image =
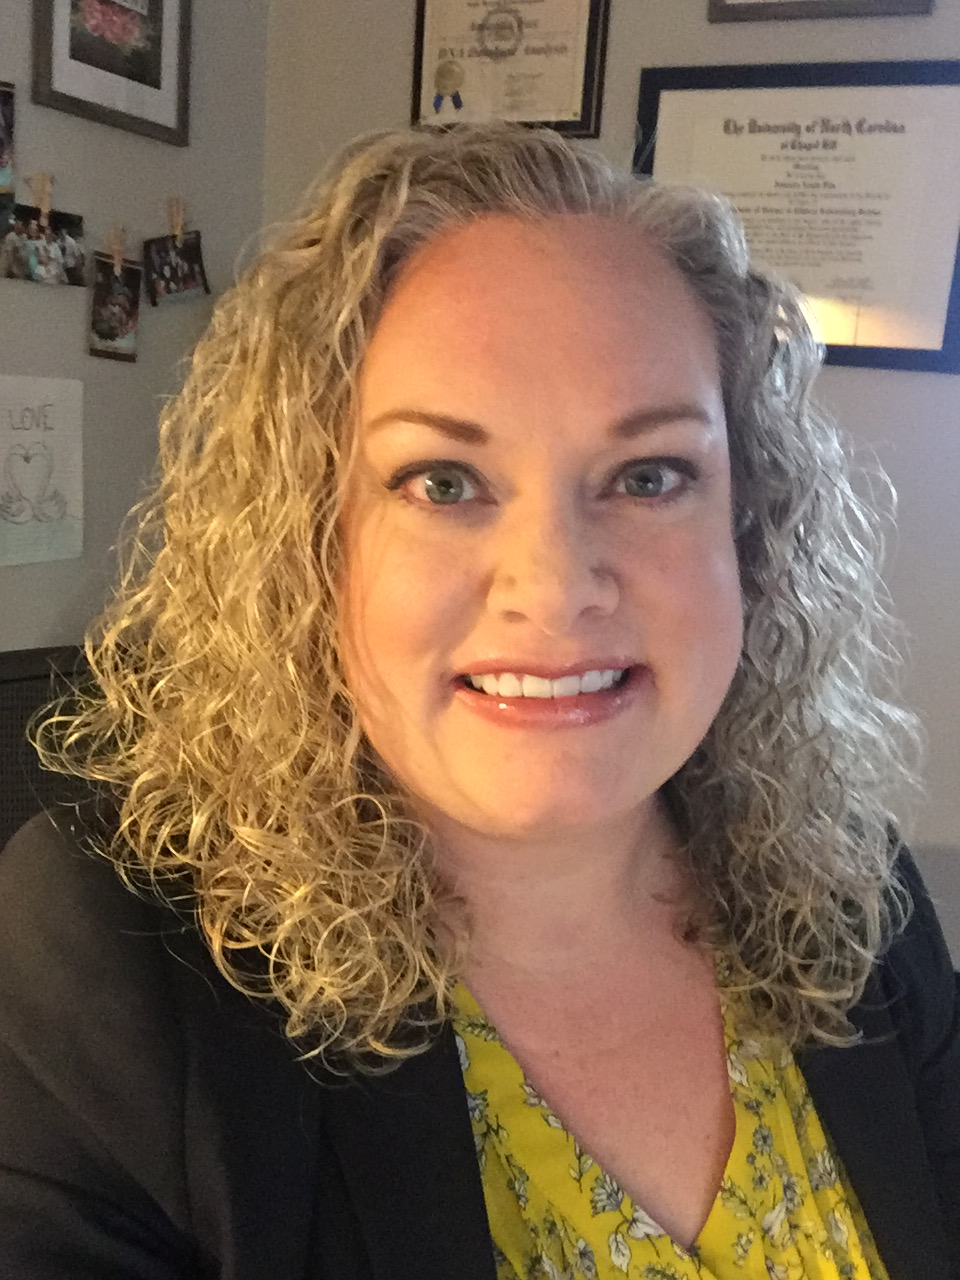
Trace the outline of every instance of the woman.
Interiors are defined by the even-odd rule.
[[[791,293],[750,269],[737,222],[718,199],[643,185],[550,133],[496,127],[384,135],[350,149],[295,223],[222,303],[162,427],[160,488],[141,510],[120,591],[87,644],[97,688],[39,730],[47,762],[99,784],[98,799],[68,823],[34,820],[3,857],[0,1018],[7,1055],[0,1216],[8,1272],[22,1276],[651,1277],[947,1277],[960,1275],[960,1059],[953,974],[928,901],[890,823],[912,721],[888,699],[872,519],[853,494],[838,437],[807,401],[817,353]],[[76,856],[76,844],[105,849],[142,896],[127,894],[107,865]]]

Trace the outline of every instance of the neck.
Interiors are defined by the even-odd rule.
[[[644,939],[660,940],[673,929],[677,912],[688,900],[676,855],[677,837],[659,803],[653,803],[642,813],[592,831],[549,840],[490,837],[451,826],[448,822],[433,823],[440,875],[466,906],[469,925],[468,979],[494,973],[519,982],[576,981],[620,965],[626,956],[635,956]]]

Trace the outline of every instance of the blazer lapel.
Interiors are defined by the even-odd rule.
[[[394,1072],[326,1090],[323,1122],[340,1160],[377,1280],[495,1280],[495,1270],[481,1182],[453,1034],[448,1025],[428,1052],[407,1060]]]
[[[832,1139],[854,1187],[891,1280],[951,1280],[947,1242],[936,1210],[937,1196],[926,1154],[911,1082],[896,1042],[895,1030],[882,996],[875,986],[876,1001],[860,1005],[856,1019],[864,1033],[864,1040],[853,1047],[807,1049],[797,1056],[823,1126]]]

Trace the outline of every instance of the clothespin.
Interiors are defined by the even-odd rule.
[[[42,229],[46,229],[49,225],[49,217],[51,206],[53,178],[52,172],[40,171],[26,179],[34,204],[39,210],[39,224]]]
[[[168,198],[168,215],[171,235],[174,239],[178,248],[182,246],[184,235],[185,211],[185,202],[182,197],[177,196]]]
[[[112,257],[114,274],[119,278],[122,273],[122,267],[125,245],[125,228],[121,225],[112,225],[109,230],[105,239],[108,254]]]

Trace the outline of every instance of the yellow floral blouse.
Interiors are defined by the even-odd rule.
[[[537,1093],[463,984],[458,987],[454,1024],[500,1280],[746,1280],[888,1280],[854,1192],[829,1145],[800,1072],[789,1052],[776,1062],[765,1056],[757,1043],[736,1035],[729,1016],[724,1015],[729,1077],[736,1118],[736,1136],[718,1195],[695,1245],[688,1250],[675,1243],[577,1143]]]

